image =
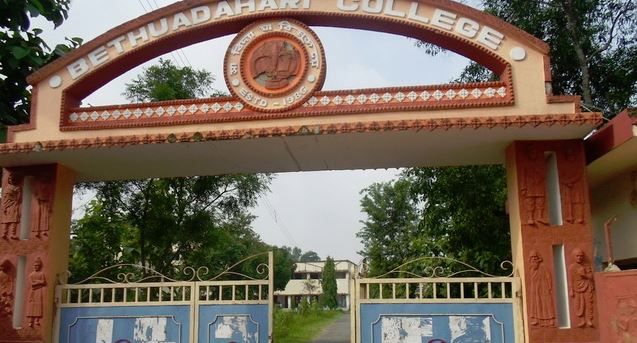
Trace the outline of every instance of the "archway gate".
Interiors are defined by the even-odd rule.
[[[78,181],[221,174],[239,172],[267,172],[502,163],[507,165],[513,261],[522,286],[524,337],[528,342],[587,342],[599,340],[593,287],[581,287],[576,296],[568,295],[568,286],[575,282],[587,284],[593,247],[582,138],[601,121],[601,114],[580,112],[579,98],[551,95],[548,45],[497,18],[450,0],[195,0],[181,1],[118,26],[30,76],[34,94],[30,123],[9,128],[8,143],[0,145],[0,162],[4,169],[0,251],[7,291],[0,327],[11,342],[52,341],[54,317],[54,285],[67,268],[72,189]],[[461,54],[494,71],[500,80],[484,83],[414,86],[373,89],[321,91],[326,69],[319,38],[306,25],[365,29],[419,38]],[[82,106],[82,99],[112,79],[151,58],[188,45],[236,32],[240,33],[227,51],[224,72],[232,97],[93,107]],[[543,304],[538,311],[537,297],[553,299],[553,305]],[[35,304],[28,298],[34,291],[45,301]],[[28,313],[13,310],[23,308],[38,308]]]

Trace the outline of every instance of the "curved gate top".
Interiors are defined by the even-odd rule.
[[[492,16],[453,1],[429,0],[244,0],[228,1],[194,0],[178,2],[118,26],[31,75],[34,97],[30,124],[10,128],[8,143],[0,147],[0,163],[6,166],[60,162],[76,170],[81,180],[115,179],[128,177],[167,176],[240,172],[317,170],[465,164],[503,163],[503,148],[513,140],[582,138],[600,119],[600,114],[580,113],[578,97],[556,97],[551,94],[548,48],[544,42]],[[240,96],[140,104],[93,107],[80,106],[85,97],[126,71],[157,56],[199,42],[235,33],[260,20],[266,20],[276,27],[281,23],[365,29],[403,35],[427,41],[465,56],[492,70],[499,76],[498,82],[436,85],[371,89],[323,91],[316,87],[281,97],[284,103],[295,97],[302,100],[297,106],[282,106],[264,112],[258,107],[273,94],[260,95],[246,91],[238,80],[226,80],[232,92]],[[254,32],[262,32],[264,26],[256,28],[229,48],[227,57],[250,46]],[[137,169],[140,153],[161,158],[148,158],[146,171]],[[299,48],[306,45],[308,37],[292,33]],[[300,58],[311,64],[317,50]],[[208,163],[197,158],[203,153],[213,154]],[[351,151],[339,150],[345,136]],[[105,166],[118,165],[122,173],[114,173]],[[322,80],[310,75],[308,80],[319,86]],[[84,162],[89,156],[102,162],[88,164]],[[421,130],[432,131],[430,135],[412,135]],[[108,147],[124,147],[114,154]],[[474,152],[467,153],[467,145],[475,147]],[[422,153],[422,146],[436,147]],[[410,68],[429,68],[424,63]],[[242,138],[241,144],[228,144]],[[220,166],[219,160],[232,161]],[[397,147],[404,153],[395,154]]]

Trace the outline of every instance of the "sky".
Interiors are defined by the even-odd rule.
[[[381,182],[393,180],[400,171],[396,169],[383,170],[366,170],[288,173],[276,174],[269,193],[261,197],[257,206],[250,211],[257,217],[252,227],[266,243],[277,245],[296,246],[304,251],[313,250],[323,258],[348,259],[355,262],[360,260],[358,252],[363,248],[356,234],[362,227],[361,222],[365,217],[360,208],[360,191],[375,182]],[[413,39],[400,36],[357,30],[335,28],[313,27],[324,45],[327,62],[327,74],[324,90],[435,84],[446,83],[455,78],[469,61],[463,57],[450,52],[435,57],[427,56],[422,49],[416,47]],[[168,0],[72,0],[68,21],[54,31],[52,24],[36,19],[32,27],[44,28],[45,32],[43,36],[48,45],[52,47],[64,41],[64,37],[79,37],[87,42],[108,30],[155,9],[176,2]],[[227,36],[191,46],[162,56],[180,66],[189,66],[210,71],[216,78],[213,88],[227,91],[223,77],[223,56],[233,36]],[[94,106],[128,102],[121,94],[125,84],[142,72],[144,68],[157,62],[157,58],[137,67],[122,75],[88,97],[83,103]],[[89,199],[85,198],[74,199],[75,216],[82,213],[81,208]],[[299,192],[305,194],[303,201],[299,201]]]

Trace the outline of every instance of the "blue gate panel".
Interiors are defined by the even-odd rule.
[[[199,322],[198,329],[199,343],[228,343],[232,342],[243,343],[268,343],[268,305],[262,304],[254,305],[199,305]]]
[[[183,305],[173,306],[132,306],[110,307],[70,307],[61,309],[59,343],[135,343],[152,342],[175,343],[190,343],[190,307]]]
[[[512,304],[474,304],[360,304],[360,326],[361,342],[372,343],[407,342],[432,343],[514,343],[514,329],[513,308]]]

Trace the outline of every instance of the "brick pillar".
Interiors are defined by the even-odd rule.
[[[0,342],[52,342],[54,328],[54,294],[56,285],[66,274],[68,264],[71,209],[74,173],[60,165],[46,165],[4,169],[2,180],[2,200],[0,208],[0,300]]]
[[[522,280],[524,321],[526,340],[531,343],[552,342],[591,342],[599,340],[598,322],[592,269],[593,239],[589,198],[583,144],[582,140],[515,142],[507,150],[508,195],[513,258],[518,272]]]

